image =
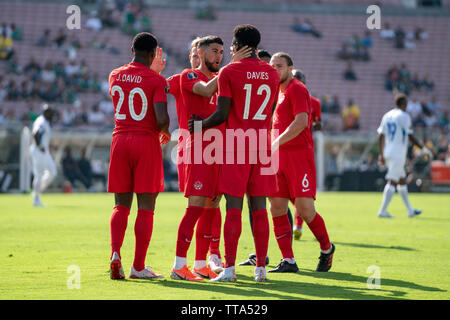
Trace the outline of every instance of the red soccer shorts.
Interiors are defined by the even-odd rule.
[[[279,150],[279,169],[276,175],[276,192],[271,192],[270,197],[276,197],[287,198],[292,200],[298,197],[307,197],[316,199],[316,173],[314,153],[314,148],[309,148],[305,149]]]
[[[164,181],[161,149],[158,137],[146,134],[126,133],[113,135],[111,148],[109,169],[108,182],[108,192],[115,193],[126,193],[130,192],[139,193],[158,193],[164,191]]]
[[[220,175],[219,189],[220,193],[242,198],[247,193],[248,196],[268,196],[276,187],[275,174],[266,175],[268,174],[262,174],[261,169],[270,167],[270,163],[266,165],[261,164],[261,163],[258,159],[255,164],[251,164],[246,158],[246,163],[242,164],[234,163],[236,164],[223,164],[221,168]]]

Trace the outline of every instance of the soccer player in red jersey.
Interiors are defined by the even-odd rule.
[[[273,132],[277,130],[281,134],[272,141],[272,152],[279,152],[279,169],[276,176],[277,184],[277,191],[270,194],[270,208],[272,215],[275,235],[283,257],[281,263],[274,269],[268,272],[297,272],[298,268],[295,261],[290,240],[292,231],[286,213],[289,201],[293,200],[297,211],[305,221],[320,244],[321,253],[316,271],[328,271],[331,267],[335,246],[330,242],[324,221],[316,211],[314,205],[316,193],[316,175],[311,124],[312,120],[310,97],[305,85],[292,76],[293,62],[288,54],[280,52],[273,55],[271,65],[278,71],[281,80],[279,96],[273,119]]]
[[[206,263],[206,258],[211,240],[211,228],[214,218],[220,210],[217,186],[218,182],[219,165],[214,163],[210,164],[203,161],[203,152],[207,145],[201,141],[196,142],[196,136],[191,134],[186,142],[183,159],[184,163],[184,193],[188,200],[188,206],[180,223],[178,231],[175,262],[171,274],[172,279],[195,281],[200,281],[204,278],[213,278],[217,276]],[[187,119],[197,116],[206,118],[216,110],[217,84],[216,74],[219,70],[223,55],[223,42],[218,36],[208,36],[200,39],[197,45],[197,49],[200,59],[200,67],[196,69],[187,69],[182,72],[180,78],[180,88]],[[197,220],[196,245],[196,255],[194,263],[194,274],[187,266],[186,258]],[[202,143],[201,148],[197,148],[198,142]],[[198,163],[198,155],[200,155],[200,163]]]
[[[182,156],[179,162],[183,170],[183,177],[182,190],[185,191],[185,196],[189,198],[188,207],[179,228],[179,238],[172,278],[198,281],[198,276],[205,278],[212,278],[222,271],[222,262],[219,248],[221,229],[220,197],[212,196],[217,190],[211,193],[211,189],[217,189],[218,165],[200,164],[194,163],[192,157],[190,164],[183,163],[187,159]],[[203,38],[196,39],[191,47],[190,57],[192,68],[182,72],[179,77],[179,89],[183,107],[179,108],[179,117],[184,124],[189,118],[205,112],[212,113],[216,107],[217,79],[216,75],[223,55],[222,40],[214,36],[208,36]],[[196,218],[198,221],[196,231],[196,257],[194,263],[194,273],[190,272],[186,265],[186,254],[192,235],[191,229],[195,224]],[[188,137],[182,137],[188,143],[180,147],[182,151],[188,153],[194,150],[195,139],[185,130]],[[233,55],[232,62],[239,60],[249,55],[249,50],[244,49]],[[210,256],[207,266],[205,261],[209,246]],[[198,207],[204,207],[202,214]],[[197,56],[199,64],[194,63]],[[215,60],[220,53],[220,60]],[[183,237],[187,233],[189,237]],[[195,216],[200,213],[200,217]]]
[[[124,279],[124,273],[122,268],[120,251],[123,241],[133,197],[133,193],[137,193],[138,211],[134,228],[136,241],[134,261],[131,267],[130,278],[152,279],[162,277],[145,266],[145,259],[152,232],[156,198],[159,192],[163,191],[164,181],[163,176],[162,157],[160,144],[166,143],[171,139],[168,132],[169,122],[165,89],[166,85],[166,79],[150,69],[157,49],[157,40],[152,34],[144,32],[136,35],[133,40],[132,47],[133,58],[132,62],[112,71],[109,77],[110,93],[114,106],[115,127],[113,133],[109,168],[108,191],[115,194],[115,205],[110,223],[112,252],[111,256],[110,273],[112,279]]]
[[[246,192],[250,200],[252,211],[256,258],[255,281],[261,282],[266,280],[265,263],[267,253],[269,233],[269,226],[266,208],[266,196],[275,185],[275,175],[264,174],[264,170],[267,165],[259,158],[260,152],[270,152],[268,142],[272,111],[275,105],[279,84],[279,76],[275,70],[257,57],[257,47],[260,41],[260,32],[252,25],[240,25],[235,27],[232,47],[234,52],[247,45],[252,51],[250,57],[224,67],[219,73],[218,88],[218,102],[217,111],[208,118],[201,121],[203,129],[207,129],[221,124],[226,121],[226,128],[227,132],[225,150],[225,161],[221,168],[219,191],[225,195],[227,212],[224,227],[224,235],[226,268],[215,278],[210,281],[231,282],[236,281],[235,264],[238,241],[241,233],[242,225],[241,217],[243,202],[243,198]],[[194,121],[190,120],[189,124],[191,132],[194,128]]]
[[[322,127],[321,122],[321,104],[319,99],[311,95],[310,94],[311,102],[311,107],[312,109],[311,113],[312,119],[312,128],[317,131],[320,131]],[[298,212],[295,212],[295,221],[293,229],[293,235],[295,240],[300,240],[302,233],[303,220]],[[294,69],[292,72],[294,78],[300,81],[306,86],[306,77],[302,71],[298,69]]]
[[[185,114],[186,107],[184,106],[183,101],[181,94],[180,80],[181,74],[175,74],[167,79],[168,86],[167,93],[173,95],[175,99],[179,130],[180,129],[188,130],[187,122],[187,118]],[[182,152],[183,148],[185,142],[181,133],[178,138],[177,155],[177,163],[179,182],[179,191],[182,192],[184,191],[184,170],[183,163],[181,160],[183,156]],[[198,37],[192,41],[190,51],[189,58],[192,69],[197,69],[200,65],[200,59],[198,55],[197,49],[197,45],[200,38]]]

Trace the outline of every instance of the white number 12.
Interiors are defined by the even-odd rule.
[[[253,118],[253,120],[265,120],[267,116],[263,114],[262,113],[266,107],[268,102],[270,98],[271,91],[269,86],[265,84],[264,84],[259,87],[257,91],[257,95],[262,95],[264,91],[265,93],[266,91],[266,95],[264,100],[260,107],[256,113]],[[251,96],[252,84],[246,84],[244,85],[244,89],[246,92],[246,96],[244,110],[243,119],[248,119],[249,115],[250,104],[251,100]]]

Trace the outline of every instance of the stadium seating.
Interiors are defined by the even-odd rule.
[[[289,13],[282,13],[218,11],[216,21],[199,21],[195,19],[195,10],[152,8],[151,13],[153,32],[163,42],[179,52],[187,54],[189,42],[193,35],[217,34],[225,40],[225,62],[229,61],[228,48],[231,42],[232,31],[235,25],[243,23],[253,24],[259,28],[262,34],[261,47],[273,53],[277,51],[286,51],[292,55],[296,66],[302,69],[306,74],[308,87],[313,95],[320,97],[324,94],[338,95],[342,105],[351,97],[361,109],[361,129],[366,130],[374,130],[378,124],[380,117],[392,104],[392,94],[384,89],[384,77],[387,70],[394,64],[406,63],[410,71],[422,75],[429,74],[436,85],[433,93],[418,93],[419,99],[428,99],[432,95],[436,95],[444,108],[448,108],[448,96],[450,65],[448,57],[450,50],[449,36],[450,24],[448,17],[433,17],[383,16],[382,23],[389,22],[393,28],[401,26],[408,32],[419,26],[428,31],[429,39],[417,43],[415,50],[395,50],[392,43],[381,39],[377,30],[371,31],[373,46],[370,50],[372,60],[368,62],[354,62],[354,68],[359,79],[355,82],[344,81],[342,76],[346,63],[335,58],[342,42],[347,40],[354,34],[362,35],[367,30],[366,23],[367,15],[332,14],[316,14],[312,15]],[[130,37],[115,29],[108,29],[96,32],[84,28],[87,16],[82,15],[82,31],[65,29],[67,4],[1,2],[0,7],[0,23],[15,23],[23,28],[24,41],[13,44],[19,61],[24,66],[33,55],[43,63],[48,60],[57,61],[66,59],[62,51],[55,48],[39,47],[33,45],[44,29],[50,29],[53,37],[61,27],[69,36],[73,32],[84,42],[97,38],[107,39],[109,43],[120,50],[120,54],[116,55],[87,48],[77,50],[77,61],[85,59],[92,70],[100,75],[100,79],[107,79],[109,72],[114,68],[130,61]],[[320,39],[290,31],[290,26],[294,17],[309,18],[324,36]],[[164,76],[180,72],[184,66],[177,64],[170,56]],[[83,103],[91,105],[101,99],[100,94],[83,94],[79,96]],[[17,110],[28,107],[23,103],[7,103]],[[176,117],[172,98],[170,104],[171,117]],[[4,65],[0,63],[0,72],[4,72]],[[400,1],[391,0],[393,6]]]

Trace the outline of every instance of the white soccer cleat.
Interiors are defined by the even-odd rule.
[[[386,212],[381,212],[383,213],[379,213],[378,216],[380,218],[394,218],[393,216]]]
[[[225,268],[216,278],[209,280],[212,282],[235,282],[237,281],[234,265],[233,267],[227,268]]]
[[[111,258],[110,267],[110,278],[114,280],[121,280],[125,279],[125,276],[121,262],[121,260],[117,252],[114,252]]]
[[[210,255],[208,263],[208,265],[212,271],[218,274],[223,271],[223,268],[221,259],[219,259],[217,255]]]
[[[134,267],[132,265],[130,273],[129,278],[134,279],[160,279],[164,278],[164,276],[160,274],[158,274],[152,271],[150,266],[145,266],[145,268],[144,269],[140,271],[136,271]]]
[[[255,270],[255,281],[258,282],[266,282],[267,280],[266,272],[265,267],[256,267]]]

